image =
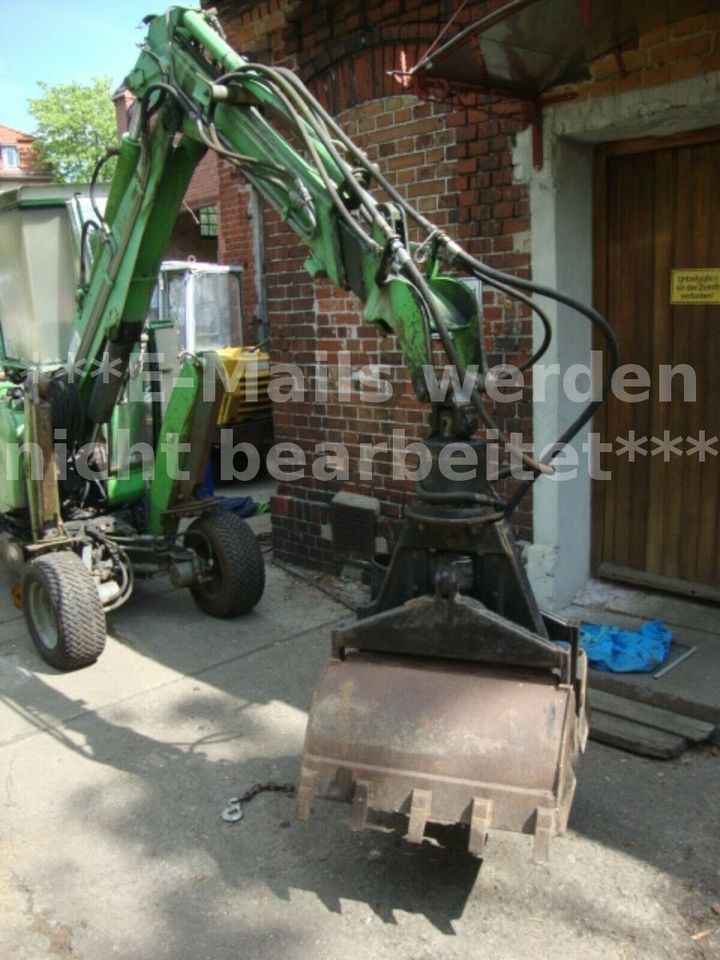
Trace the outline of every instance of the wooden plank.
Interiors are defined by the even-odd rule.
[[[594,711],[591,716],[590,736],[592,740],[620,748],[640,755],[653,757],[657,759],[671,759],[678,756],[689,746],[685,738],[632,721],[599,711]]]
[[[634,570],[609,563],[601,563],[595,570],[596,574],[601,577],[649,587],[663,591],[715,602],[720,602],[720,585],[712,586],[664,576],[650,572]],[[716,584],[720,578],[719,569]]]
[[[636,436],[680,438],[684,453],[639,457],[633,465],[623,456],[610,457],[613,480],[593,483],[592,568],[599,575],[716,600],[720,593],[720,456],[708,454],[703,463],[683,438],[716,437],[720,434],[720,379],[716,374],[720,360],[720,307],[690,305],[672,307],[668,301],[671,269],[720,263],[720,232],[711,230],[720,209],[720,193],[714,187],[720,152],[720,127],[664,139],[605,145],[596,150],[594,209],[595,235],[595,302],[614,325],[621,346],[621,362],[640,363],[652,372],[651,401],[624,405],[612,397],[593,425],[607,442],[635,430]],[[696,374],[697,402],[682,402],[683,376],[674,377],[672,402],[659,402],[659,365],[689,365]]]
[[[593,304],[603,316],[607,316],[607,213],[608,207],[607,192],[607,163],[605,147],[601,146],[595,149],[594,163],[593,216],[594,232],[593,255]],[[606,484],[596,480],[591,484],[591,506],[592,514],[591,557],[592,571],[596,570],[604,555],[604,519],[606,508]],[[604,404],[596,414],[592,422],[592,430],[604,437],[607,433],[607,404]],[[597,329],[593,328],[593,349],[598,350],[603,348],[603,338]],[[601,468],[606,469],[608,456],[598,456]]]
[[[594,718],[596,711],[622,718],[669,733],[682,737],[693,743],[703,742],[710,738],[715,729],[713,724],[660,708],[597,690],[591,690],[588,695]]]
[[[657,402],[659,365],[672,362],[671,332],[672,326],[668,292],[668,280],[673,262],[674,206],[676,154],[664,151],[655,157],[656,189],[655,202],[654,281],[652,300],[651,336],[652,342],[651,373],[653,384],[653,401],[650,405],[650,419],[647,432],[648,437],[663,437],[664,430],[670,426],[668,404]],[[641,570],[646,574],[660,576],[664,575],[666,498],[670,465],[663,462],[662,457],[647,455],[648,473],[646,496],[646,507],[648,518],[647,538],[644,546],[645,560]]]
[[[648,154],[615,158],[608,166],[607,220],[608,272],[607,316],[614,329],[619,342],[621,362],[640,365],[648,370],[652,363],[652,337],[647,334],[653,315],[654,249],[652,239],[654,235],[655,177],[654,157]],[[611,458],[612,480],[604,481],[606,509],[603,560],[632,569],[643,569],[645,564],[645,544],[647,537],[647,490],[650,458],[641,456],[631,461],[627,455],[619,454]],[[608,400],[605,441],[612,443],[626,440],[633,429],[637,437],[646,436],[650,421],[651,400],[630,403],[612,395]]]
[[[676,214],[675,240],[677,245],[677,267],[702,265],[709,262],[711,228],[715,227],[710,209],[717,172],[709,167],[710,148],[706,146],[694,149],[689,147],[678,150],[678,183],[688,182],[688,189],[679,191],[683,201]],[[684,402],[679,395],[669,409],[682,412],[682,418],[678,420],[678,434],[685,437],[697,437],[700,429],[709,426],[708,413],[703,404],[703,387],[708,377],[717,374],[706,369],[706,308],[694,306],[676,307],[673,311],[674,321],[673,329],[675,344],[673,360],[688,364],[695,370],[698,393],[697,402]],[[694,456],[673,457],[672,469],[678,494],[674,504],[681,530],[676,544],[677,574],[682,580],[697,581],[697,549],[701,522],[700,509],[701,476],[711,464],[703,464]]]
[[[720,465],[717,457],[708,456],[706,463],[697,465],[701,475],[698,497],[701,507],[701,515],[697,540],[697,561],[696,580],[705,583],[719,583],[715,567],[718,556],[718,500],[720,496]],[[700,424],[709,438],[720,435],[720,387],[717,372],[720,368],[720,307],[704,307],[703,382],[698,382],[698,399],[705,418]],[[710,230],[708,237],[709,247],[704,253],[708,263],[720,264],[720,237],[717,230]],[[720,199],[716,188],[711,188],[706,200],[711,205],[705,214],[709,223],[716,224],[720,216]],[[704,151],[707,155],[705,159],[706,168],[716,177],[720,162],[720,144],[715,143]]]
[[[632,352],[624,362],[639,364],[650,372],[653,382],[653,339],[648,330],[651,320],[646,319],[648,305],[652,311],[654,278],[654,253],[652,245],[641,244],[641,251],[634,249],[632,243],[626,250],[629,260],[635,261],[629,272],[633,278],[632,287],[637,288],[637,295],[631,308],[633,313],[624,317],[628,332],[628,340],[632,345]],[[645,548],[649,520],[647,498],[652,458],[640,456],[631,464],[629,457],[622,456],[622,460],[627,463],[627,490],[629,505],[626,530],[628,566],[634,569],[645,569]],[[652,235],[655,229],[655,214],[654,210],[656,183],[654,156],[633,156],[633,178],[640,208],[630,229],[638,230],[640,236]],[[627,410],[627,436],[632,429],[639,438],[650,434],[651,411],[654,401],[652,389],[649,400],[624,404]]]
[[[649,137],[630,140],[609,142],[603,146],[606,156],[612,157],[638,153],[660,151],[688,145],[702,144],[716,141],[720,139],[720,127],[712,127],[661,137]]]

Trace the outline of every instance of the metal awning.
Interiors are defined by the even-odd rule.
[[[545,91],[560,84],[577,82],[589,78],[589,63],[597,57],[636,46],[640,35],[665,24],[720,7],[720,0],[513,0],[499,10],[467,26],[449,40],[432,48],[408,73],[409,84],[418,88],[503,93],[526,99],[539,99]]]

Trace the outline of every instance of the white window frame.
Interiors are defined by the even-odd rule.
[[[17,144],[7,144],[1,146],[2,162],[4,168],[9,169],[19,169],[19,150]],[[14,162],[11,162],[7,157],[11,157]]]

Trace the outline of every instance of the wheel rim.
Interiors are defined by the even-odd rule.
[[[209,538],[201,530],[190,530],[187,535],[186,543],[208,566],[210,575],[209,579],[203,580],[193,589],[200,592],[209,599],[213,599],[217,596],[221,586],[221,577],[218,567],[216,556]]]
[[[50,650],[55,649],[58,644],[58,627],[54,610],[45,590],[40,583],[33,582],[28,585],[26,601],[29,614],[39,639],[43,645]]]

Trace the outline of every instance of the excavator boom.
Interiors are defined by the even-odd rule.
[[[609,353],[606,388],[617,361],[616,344],[606,321],[591,309],[531,281],[496,272],[474,258],[411,206],[290,71],[249,61],[232,50],[212,13],[175,6],[166,15],[148,19],[147,40],[126,83],[138,100],[131,126],[122,142],[104,216],[95,224],[93,269],[81,303],[73,352],[90,430],[107,421],[119,395],[130,353],[138,340],[169,233],[194,167],[208,148],[234,165],[308,247],[307,271],[354,292],[362,304],[364,319],[397,338],[419,401],[429,401],[426,375],[436,338],[462,384],[476,371],[471,391],[433,404],[426,445],[433,467],[407,508],[402,534],[379,587],[356,621],[335,630],[332,653],[311,704],[299,789],[299,817],[307,818],[315,797],[332,794],[353,804],[352,827],[361,829],[371,809],[407,814],[409,840],[421,842],[427,822],[464,823],[469,829],[469,850],[480,857],[489,828],[534,833],[536,859],[545,858],[550,837],[564,829],[573,793],[576,761],[585,744],[585,664],[574,629],[540,613],[507,522],[535,478],[553,472],[552,459],[591,417],[601,401],[593,401],[541,459],[516,450],[493,419],[483,387],[485,367],[477,302],[469,287],[453,276],[460,270],[528,306],[544,326],[543,342],[523,368],[536,362],[550,343],[551,325],[535,298],[552,298],[584,315],[606,339]],[[505,503],[485,473],[486,444],[477,427],[494,431],[506,456],[518,456],[531,474]],[[474,477],[453,486],[441,471],[443,449],[459,440],[473,446],[481,466]],[[97,369],[117,368],[121,376],[97,377]]]

